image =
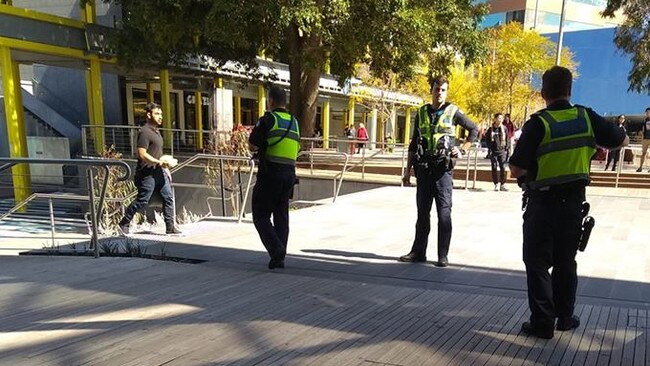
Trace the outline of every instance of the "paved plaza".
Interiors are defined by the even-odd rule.
[[[521,248],[521,193],[454,190],[453,234],[448,268],[441,269],[428,264],[403,264],[394,259],[410,250],[415,221],[415,188],[386,187],[339,197],[335,204],[318,205],[291,212],[291,231],[286,270],[267,271],[268,258],[251,223],[210,219],[183,227],[185,235],[177,238],[138,232],[132,236],[154,254],[164,249],[167,255],[206,260],[201,265],[128,258],[43,257],[3,255],[0,260],[0,365],[482,365],[533,364],[572,365],[645,365],[650,363],[649,317],[650,301],[650,248],[647,231],[650,220],[650,197],[636,190],[589,189],[589,199],[597,224],[587,251],[578,255],[580,281],[577,310],[584,324],[574,332],[557,332],[552,341],[527,337],[519,333],[520,324],[528,318]],[[435,239],[429,247],[429,260],[435,260]],[[12,247],[10,238],[2,238],[2,248]],[[436,238],[434,223],[431,238]]]

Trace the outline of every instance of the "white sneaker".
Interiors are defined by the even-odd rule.
[[[499,191],[499,185],[497,184],[495,184],[494,191]]]

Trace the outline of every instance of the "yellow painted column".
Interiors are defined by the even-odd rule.
[[[88,1],[84,3],[82,2],[81,8],[81,13],[82,21],[88,23],[96,23],[96,14],[95,1]]]
[[[263,85],[258,85],[258,116],[260,117],[265,114],[266,108],[266,91]]]
[[[321,114],[322,118],[321,123],[322,129],[323,147],[328,150],[329,146],[330,122],[330,102],[327,98],[323,103],[322,108],[322,112]]]
[[[146,82],[147,101],[147,103],[151,103],[155,101],[154,92],[153,84],[148,82],[147,84]]]
[[[355,101],[354,97],[350,97],[349,99],[348,108],[348,115],[347,126],[354,126],[355,118]]]
[[[326,55],[325,62],[323,66],[323,72],[328,75],[332,74],[331,73],[331,56],[330,51],[326,51]]]
[[[9,148],[10,157],[28,157],[27,145],[20,83],[20,76],[17,63],[13,62],[10,49],[6,47],[0,47],[0,69],[2,76],[2,82]],[[14,190],[14,197],[16,202],[21,202],[31,195],[31,178],[29,165],[20,164],[12,167],[12,175]]]
[[[196,147],[200,152],[203,148],[203,139],[202,108],[202,98],[201,94],[198,90],[195,94],[195,120],[196,130],[198,130],[197,135],[196,143],[197,143]]]
[[[234,111],[235,115],[234,117],[236,126],[241,126],[242,124],[241,103],[241,96],[235,96],[234,99]]]
[[[161,105],[163,116],[163,123],[162,125],[165,130],[163,132],[164,145],[171,149],[173,135],[171,130],[172,126],[171,106],[171,102],[170,91],[171,87],[169,77],[169,70],[163,68],[160,72]]]
[[[104,120],[103,97],[101,75],[101,64],[97,56],[91,56],[90,61],[90,68],[88,73],[86,74],[88,79],[86,84],[89,89],[87,89],[87,97],[92,106],[89,111],[91,130],[91,135],[94,141],[95,151],[97,154],[101,154],[105,151],[104,128]]]
[[[409,143],[410,141],[410,135],[411,115],[411,108],[407,106],[406,110],[404,131],[404,135],[403,142],[405,143]]]

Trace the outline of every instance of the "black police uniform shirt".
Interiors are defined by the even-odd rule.
[[[650,140],[650,118],[646,118],[643,125],[643,139],[645,139]]]
[[[163,154],[163,138],[160,133],[159,128],[151,123],[147,122],[141,128],[138,134],[137,144],[137,148],[142,148],[146,149],[147,153],[156,159],[159,159]],[[139,157],[136,169],[136,173],[144,176],[153,174],[156,167],[156,165],[148,163],[140,158]]]
[[[486,134],[490,139],[488,145],[489,149],[494,152],[499,152],[503,151],[508,148],[510,144],[507,135],[507,130],[503,124],[497,127],[492,126],[488,129]]]
[[[454,126],[458,125],[469,131],[468,141],[472,142],[476,140],[479,130],[475,123],[470,120],[459,108],[454,115],[452,121]],[[419,113],[416,115],[412,138],[409,144],[409,152],[416,153],[418,148],[420,135],[419,124]],[[436,115],[440,115],[439,113],[443,111],[451,103],[445,103],[439,108],[435,110],[432,108],[431,104],[427,104],[428,110],[432,125],[430,128],[434,128],[438,121]],[[435,132],[435,129],[431,130]]]
[[[512,156],[510,158],[510,164],[520,168],[528,170],[528,175],[525,179],[528,181],[533,180],[537,173],[537,168],[536,153],[545,133],[544,125],[539,116],[535,114],[526,122],[522,128],[522,132]],[[616,124],[609,122],[604,119],[590,108],[582,107],[585,108],[591,122],[597,145],[602,147],[611,149],[619,147],[623,143],[626,134],[624,129],[619,128]],[[569,101],[563,100],[554,102],[545,109],[551,110],[561,110],[571,108],[572,104]],[[523,179],[518,181],[522,183]]]
[[[273,127],[275,123],[275,117],[268,111],[258,120],[249,137],[249,142],[260,150],[260,155],[262,157],[267,146],[267,139],[268,133]],[[293,170],[295,167],[288,164],[279,164],[266,161],[267,166],[279,169]],[[285,108],[275,108],[273,112],[280,112],[289,113]]]

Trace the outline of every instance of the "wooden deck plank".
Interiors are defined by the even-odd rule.
[[[635,340],[634,359],[634,366],[639,366],[646,365],[646,345],[648,336],[647,333],[648,329],[647,318],[647,310],[637,310],[637,329],[638,335]]]
[[[498,365],[509,345],[512,340],[520,331],[521,324],[524,316],[528,311],[528,305],[526,302],[522,301],[514,314],[508,320],[503,330],[499,333],[495,334],[494,340],[486,349],[484,353],[484,362],[477,364],[492,365]]]
[[[610,355],[609,364],[611,366],[618,366],[622,364],[623,351],[625,340],[627,324],[628,313],[628,309],[620,308],[619,311],[615,328],[614,342],[612,347],[612,351]]]
[[[457,314],[464,312],[473,313],[479,310],[484,303],[485,299],[485,295],[471,296],[471,298],[459,308],[447,308],[446,311],[448,313],[438,326],[432,325],[433,332],[426,332],[430,335],[422,341],[418,351],[414,352],[401,362],[407,365],[415,365],[424,364],[431,360],[432,355],[437,352],[445,335],[454,334],[464,322],[464,319]]]
[[[477,360],[485,351],[488,345],[495,339],[489,336],[490,332],[494,332],[498,333],[502,332],[505,327],[510,316],[517,311],[517,309],[521,307],[521,300],[516,298],[508,298],[506,304],[500,309],[494,312],[491,318],[481,331],[483,332],[477,344],[469,349],[464,350],[465,357],[457,362],[460,364],[467,365],[473,365]]]
[[[621,365],[626,366],[632,366],[634,362],[634,357],[635,345],[638,338],[639,333],[636,327],[637,309],[628,309],[628,315],[626,320],[625,329],[625,341],[623,347],[623,353],[621,361]]]
[[[433,317],[434,311],[437,307],[443,307],[445,303],[450,297],[452,293],[446,292],[439,293],[432,291],[427,291],[422,293],[424,295],[414,299],[405,305],[405,309],[393,316],[389,324],[384,327],[381,332],[370,333],[367,337],[361,338],[347,348],[329,358],[324,365],[332,364],[337,365],[345,364],[355,357],[361,360],[367,360],[373,362],[382,362],[384,357],[400,352],[404,348],[412,343],[407,339],[409,335],[414,334],[414,329],[423,323],[427,323],[429,318]],[[392,340],[392,347],[389,347],[384,343]]]
[[[608,319],[607,324],[604,331],[603,340],[599,354],[597,360],[595,364],[597,366],[602,366],[609,365],[611,356],[613,350],[614,344],[616,337],[616,327],[618,320],[620,309],[616,307],[612,307],[610,310],[610,315]]]
[[[595,336],[596,326],[600,317],[602,308],[598,306],[593,306],[589,319],[581,320],[581,326],[584,330],[582,337],[577,345],[575,353],[571,365],[581,366],[585,364],[586,359],[590,351],[590,347]]]
[[[596,327],[593,333],[592,341],[589,348],[589,352],[584,362],[585,365],[594,365],[598,362],[598,358],[601,353],[604,346],[605,338],[606,331],[611,312],[611,307],[602,307],[600,310],[600,315],[596,324]]]

